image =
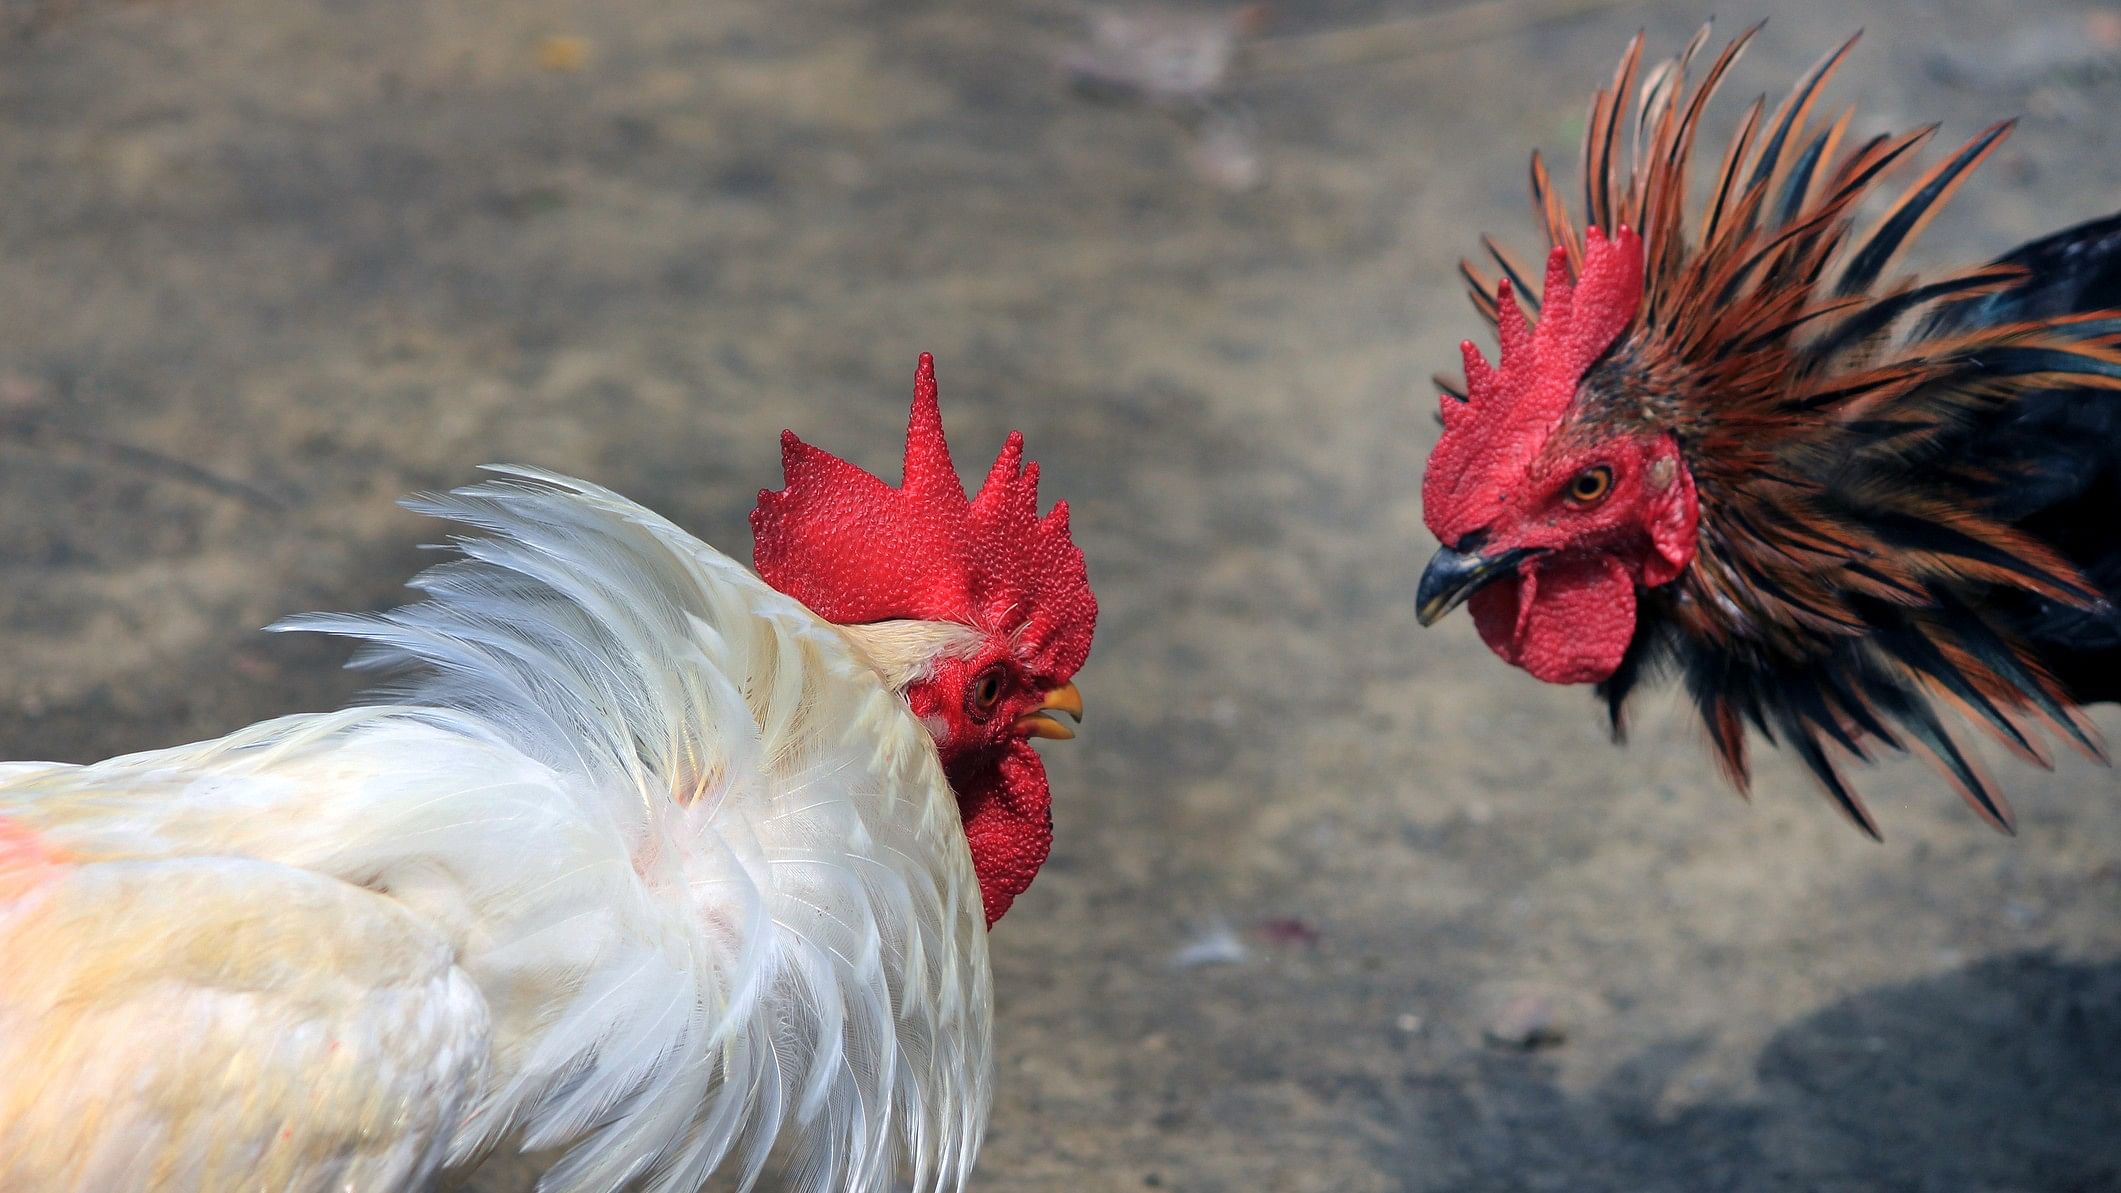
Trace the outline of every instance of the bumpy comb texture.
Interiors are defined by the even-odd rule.
[[[1444,432],[1430,458],[1424,480],[1424,507],[1426,524],[1445,543],[1455,543],[1484,523],[1496,494],[1509,490],[1569,408],[1583,375],[1631,324],[1641,304],[1644,256],[1639,236],[1623,225],[1610,239],[1594,226],[1587,233],[1580,275],[1572,280],[1567,246],[1558,245],[1550,252],[1536,326],[1529,327],[1507,279],[1498,283],[1499,367],[1490,366],[1472,340],[1461,343],[1469,398],[1442,397]]]
[[[977,495],[968,499],[951,461],[939,411],[932,357],[919,357],[900,487],[894,488],[861,468],[802,442],[792,431],[782,434],[784,489],[761,492],[752,517],[756,570],[765,581],[838,625],[898,619],[952,621],[1015,637],[1017,659],[1033,674],[1059,681],[1073,675],[1087,656],[1098,607],[1088,585],[1083,554],[1070,539],[1067,505],[1059,501],[1043,519],[1038,515],[1038,466],[1023,460],[1022,434],[1012,431]]]

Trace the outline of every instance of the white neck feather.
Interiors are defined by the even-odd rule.
[[[969,657],[980,649],[985,636],[970,626],[947,622],[913,620],[896,620],[836,627],[884,679],[885,685],[897,691],[933,675],[939,664],[948,659]]]

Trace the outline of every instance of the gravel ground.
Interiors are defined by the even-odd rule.
[[[880,469],[894,460],[916,352],[935,351],[961,466],[975,474],[1014,426],[1071,505],[1104,610],[1081,740],[1052,750],[1059,839],[1047,872],[996,931],[1000,1084],[981,1185],[1004,1190],[1786,1190],[2081,1191],[2121,1189],[2121,779],[2074,758],[2045,775],[1996,756],[2020,814],[2016,840],[1990,833],[1921,765],[1893,762],[1863,776],[1888,841],[1874,846],[1842,825],[1787,758],[1764,756],[1752,805],[1730,795],[1674,701],[1649,701],[1625,750],[1608,745],[1585,693],[1544,687],[1490,657],[1463,618],[1420,630],[1410,592],[1432,544],[1419,522],[1419,466],[1436,433],[1428,378],[1477,327],[1450,272],[1486,229],[1528,242],[1523,155],[1537,145],[1571,159],[1585,101],[1637,26],[1670,51],[1705,13],[1661,0],[1528,25],[1518,4],[1367,56],[1240,80],[1207,130],[1251,127],[1265,185],[1245,191],[1167,116],[1069,94],[1050,63],[1081,22],[1059,4],[590,0],[444,5],[404,0],[14,0],[0,80],[0,756],[86,759],[204,736],[349,694],[339,648],[254,633],[284,612],[386,604],[434,534],[391,502],[497,459],[537,463],[609,483],[741,554],[753,492],[777,481],[780,428]],[[2121,200],[2115,11],[2053,0],[1784,0],[1755,48],[1720,119],[1862,25],[1868,39],[1835,88],[1872,129],[1939,119],[1952,139],[2014,112],[2029,117],[1925,241],[1930,261],[1990,254]],[[1289,3],[1270,36],[1297,37],[1416,17],[1414,3]],[[495,1193],[522,1183],[514,1165],[477,1178]]]

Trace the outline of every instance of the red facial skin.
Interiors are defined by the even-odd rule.
[[[944,771],[958,800],[990,927],[1028,886],[1048,854],[1052,839],[1051,799],[1043,766],[1018,721],[1039,708],[1048,692],[1069,683],[1088,655],[1097,612],[1081,552],[1071,541],[1065,502],[1038,516],[1037,465],[1023,461],[1021,436],[1011,434],[977,495],[968,500],[944,441],[931,358],[921,355],[900,486],[893,488],[869,473],[786,434],[783,439],[784,490],[762,492],[753,519],[756,566],[763,580],[838,625],[907,619],[950,622],[982,631],[987,645],[975,657],[944,660],[933,675],[906,688],[905,698],[934,734]],[[981,681],[993,677],[991,704]]]
[[[1698,507],[1694,484],[1672,435],[1595,426],[1572,419],[1583,375],[1631,324],[1639,304],[1642,270],[1640,241],[1624,227],[1611,240],[1591,230],[1580,276],[1572,281],[1562,249],[1551,255],[1538,324],[1530,329],[1506,288],[1501,303],[1502,364],[1491,368],[1469,341],[1463,345],[1470,401],[1442,400],[1446,431],[1433,453],[1424,480],[1425,521],[1448,547],[1472,542],[1486,558],[1523,548],[1536,552],[1512,576],[1492,581],[1467,602],[1481,636],[1498,655],[1549,683],[1602,682],[1619,667],[1635,631],[1636,586],[1653,587],[1677,580],[1695,556]]]
[[[1482,638],[1501,657],[1551,684],[1593,683],[1607,678],[1619,666],[1635,630],[1636,586],[1655,587],[1676,580],[1694,555],[1697,510],[1693,483],[1669,434],[1649,439],[1622,437],[1544,452],[1520,483],[1503,491],[1481,547],[1485,555],[1521,548],[1544,549],[1509,576],[1474,593],[1467,604]],[[1572,486],[1601,468],[1613,478],[1603,499],[1585,502],[1572,495]]]
[[[1016,721],[1038,711],[1047,690],[1060,685],[1031,676],[998,642],[970,660],[949,660],[929,679],[908,685],[904,693],[911,707],[934,734],[947,779],[957,796],[990,927],[1027,888],[1049,854],[1053,832],[1050,792],[1043,763]],[[991,682],[997,695],[991,704],[985,699]]]

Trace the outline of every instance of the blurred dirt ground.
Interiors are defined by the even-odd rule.
[[[1001,1075],[982,1186],[1010,1190],[1758,1190],[2089,1191],[2121,1189],[2121,778],[2077,759],[2046,775],[1997,757],[2020,815],[2017,840],[1993,835],[1920,765],[1895,762],[1863,776],[1889,839],[1872,846],[1841,823],[1785,758],[1765,756],[1751,806],[1727,791],[1673,701],[1643,706],[1627,749],[1609,746],[1586,693],[1543,687],[1490,657],[1463,618],[1421,631],[1409,595],[1430,548],[1417,503],[1438,369],[1477,326],[1450,271],[1483,229],[1529,244],[1523,156],[1536,145],[1572,160],[1586,99],[1638,25],[1671,51],[1706,13],[1678,0],[1622,5],[1538,25],[1491,4],[1481,36],[1239,81],[1222,107],[1249,124],[1266,184],[1249,192],[1212,186],[1173,119],[1070,95],[1050,63],[1082,22],[1057,3],[739,0],[82,0],[39,8],[15,4],[0,67],[0,756],[83,759],[189,739],[348,695],[339,647],[254,633],[286,612],[386,604],[437,534],[391,504],[498,459],[536,463],[609,483],[741,555],[754,491],[777,483],[780,428],[880,469],[894,465],[916,352],[935,351],[960,466],[975,476],[1013,426],[1069,501],[1104,609],[1081,740],[1053,750],[1059,840],[1050,866],[995,934]],[[1871,130],[1939,119],[1955,141],[2004,114],[2030,117],[1926,239],[1929,260],[1969,258],[2121,205],[2121,72],[2112,12],[2054,0],[1787,0],[1719,14],[1774,17],[1719,111],[1788,80],[1857,25],[1869,34],[1835,91]],[[1269,36],[1293,37],[1404,20],[1420,5],[1338,0],[1285,6]]]

